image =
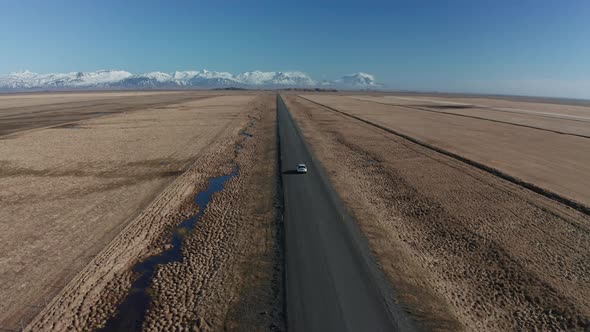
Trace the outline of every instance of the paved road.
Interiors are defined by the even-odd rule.
[[[392,296],[384,277],[374,263],[364,240],[352,219],[346,214],[342,205],[310,154],[284,103],[280,97],[277,101],[285,207],[284,214],[285,234],[287,325],[290,331],[373,331],[412,330],[411,324],[391,302]],[[309,171],[304,175],[292,174],[297,163],[306,163]]]

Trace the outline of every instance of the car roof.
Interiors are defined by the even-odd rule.
[[[297,167],[304,167],[307,165],[303,164],[297,164]]]

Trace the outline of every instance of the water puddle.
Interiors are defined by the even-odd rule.
[[[253,135],[245,131],[240,131],[240,134],[247,137],[252,137]]]
[[[162,265],[175,262],[181,262],[183,259],[181,248],[183,242],[185,238],[192,230],[204,213],[207,205],[211,199],[212,195],[222,190],[226,182],[238,174],[238,167],[233,160],[234,166],[232,173],[208,179],[206,190],[198,193],[194,199],[194,203],[199,207],[199,212],[188,219],[179,224],[173,229],[172,238],[167,249],[160,254],[149,257],[145,260],[136,264],[132,269],[135,274],[139,276],[132,284],[130,289],[123,302],[118,305],[116,314],[109,319],[104,327],[98,331],[140,331],[142,326],[148,309],[152,301],[152,292],[150,288],[151,282],[158,265]],[[253,135],[243,130],[239,133],[245,137],[234,146],[236,156],[243,147],[242,142]]]
[[[209,178],[207,187],[205,191],[198,193],[194,199],[195,204],[199,206],[199,212],[190,218],[182,222],[174,228],[172,237],[169,248],[157,255],[153,256],[135,265],[131,270],[140,276],[132,283],[130,291],[124,301],[118,306],[116,315],[107,321],[106,326],[98,331],[140,331],[148,308],[151,303],[151,298],[150,285],[157,266],[174,262],[181,262],[183,258],[181,250],[181,246],[184,239],[194,227],[203,214],[213,194],[222,190],[224,185],[228,180],[237,175],[238,168],[234,165],[233,173],[212,178]]]

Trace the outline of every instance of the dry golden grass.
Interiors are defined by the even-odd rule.
[[[16,329],[22,320],[28,321],[133,220],[171,183],[205,152],[218,144],[236,136],[248,119],[246,105],[256,97],[235,95],[204,99],[87,120],[70,125],[15,134],[0,138],[0,299],[0,328]],[[126,251],[125,257],[137,257],[147,250],[141,243],[151,238],[143,233],[141,238],[128,239],[126,245],[135,244]],[[195,188],[191,185],[168,198],[167,209],[172,216],[178,212],[173,209]],[[129,262],[123,260],[116,264],[106,268],[116,270]],[[163,210],[154,212],[158,217]],[[165,225],[157,225],[156,230]]]

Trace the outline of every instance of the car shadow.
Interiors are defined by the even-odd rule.
[[[293,169],[291,170],[287,170],[282,172],[282,174],[304,174],[302,173],[298,173],[297,170],[293,170]]]

